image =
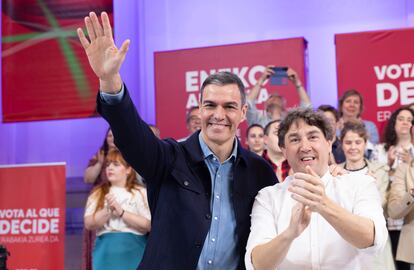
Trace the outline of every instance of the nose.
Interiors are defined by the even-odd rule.
[[[311,146],[310,142],[307,138],[303,138],[301,141],[300,147],[300,151],[305,152],[309,152],[311,150]]]
[[[217,106],[215,109],[214,114],[214,116],[213,114],[215,120],[220,121],[224,119],[225,117],[225,111],[223,107],[221,106]]]

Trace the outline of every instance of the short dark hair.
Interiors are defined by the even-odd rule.
[[[327,140],[331,140],[333,137],[333,131],[325,116],[320,112],[316,112],[309,108],[295,108],[289,112],[281,123],[279,127],[278,135],[279,141],[279,146],[285,148],[285,136],[289,130],[292,124],[296,123],[300,120],[303,120],[307,124],[311,126],[315,126],[321,130],[324,136]]]
[[[237,85],[240,92],[241,99],[241,103],[242,107],[246,103],[246,99],[245,88],[243,84],[243,83],[238,76],[232,73],[227,71],[222,71],[224,72],[218,72],[208,76],[203,83],[201,88],[200,91],[200,101],[202,102],[204,88],[210,85],[224,86],[226,85],[235,84]]]
[[[339,114],[336,108],[330,105],[326,104],[327,105],[320,105],[317,109],[317,111],[325,112],[329,112],[333,114],[337,122],[339,121]]]
[[[190,122],[191,118],[191,114],[194,110],[198,110],[200,108],[197,106],[193,106],[189,108],[187,113],[186,116],[186,124],[188,124]]]
[[[249,133],[252,128],[257,127],[263,130],[263,127],[261,125],[257,124],[253,124],[249,126],[246,131],[246,137],[248,137]]]
[[[368,134],[364,123],[362,121],[356,120],[351,120],[346,122],[345,122],[340,134],[340,139],[341,143],[342,143],[345,136],[346,136],[347,132],[351,131],[357,134],[364,139],[365,142],[367,142],[368,138]]]
[[[275,119],[277,120],[273,120],[268,123],[265,127],[264,130],[264,134],[268,136],[270,132],[270,127],[271,129],[272,124],[279,122],[281,122],[281,120],[279,119]]]
[[[350,89],[346,91],[345,92],[339,100],[339,113],[342,118],[343,113],[342,108],[342,106],[343,104],[346,99],[351,96],[358,96],[360,100],[360,110],[357,116],[358,117],[362,114],[363,110],[363,99],[362,95],[356,90],[354,89]]]

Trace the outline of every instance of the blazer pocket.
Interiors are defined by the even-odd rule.
[[[190,178],[188,175],[183,172],[177,170],[173,170],[171,173],[173,177],[178,184],[178,185],[184,189],[200,194],[202,193],[202,190],[200,186],[195,183],[195,180]]]

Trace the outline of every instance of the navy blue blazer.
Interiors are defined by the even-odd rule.
[[[211,179],[209,171],[204,161],[198,137],[198,131],[185,141],[179,143],[172,139],[160,140],[155,137],[149,127],[140,117],[125,87],[125,94],[121,102],[115,105],[110,105],[103,102],[98,93],[97,104],[98,112],[108,121],[114,134],[115,142],[129,164],[142,176],[146,179],[149,205],[152,217],[152,225],[143,259],[139,269],[177,269],[181,270],[196,269],[200,254],[211,224],[211,211],[210,207],[211,193]],[[239,269],[245,269],[244,262],[245,249],[250,229],[250,215],[255,197],[260,189],[276,183],[277,179],[272,169],[267,162],[257,155],[241,147],[239,142],[233,175],[233,204],[236,220],[237,251],[240,256]]]

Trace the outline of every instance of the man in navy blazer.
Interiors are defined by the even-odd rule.
[[[172,139],[160,140],[154,136],[148,126],[140,117],[120,76],[119,71],[129,46],[129,40],[124,41],[120,49],[115,46],[112,36],[112,30],[106,12],[101,13],[102,25],[95,13],[91,12],[85,21],[89,39],[86,38],[82,30],[78,28],[78,36],[85,50],[92,68],[100,80],[100,91],[97,98],[98,111],[109,123],[114,134],[116,144],[126,159],[147,182],[149,204],[152,216],[151,231],[140,269],[244,269],[243,257],[250,228],[250,214],[254,199],[258,191],[264,187],[275,184],[277,180],[271,167],[260,157],[242,148],[235,135],[238,126],[245,118],[247,107],[243,84],[237,76],[228,72],[220,72],[209,76],[201,87],[199,112],[202,124],[201,130],[195,133],[185,141],[179,143]]]

